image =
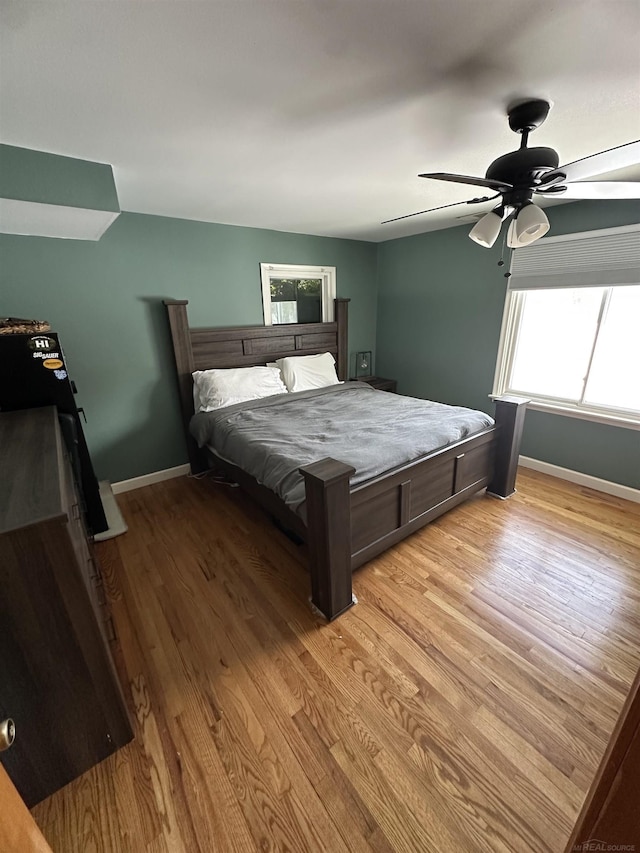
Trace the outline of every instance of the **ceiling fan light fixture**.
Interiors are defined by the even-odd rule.
[[[487,248],[491,248],[499,235],[502,223],[502,217],[495,211],[491,211],[481,218],[470,231],[469,238],[480,245]]]
[[[548,218],[542,209],[533,203],[523,206],[511,221],[507,235],[507,245],[511,248],[521,248],[536,241],[549,231],[550,226]]]

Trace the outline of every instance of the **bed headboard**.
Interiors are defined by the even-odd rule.
[[[335,356],[338,379],[348,380],[348,298],[336,298],[335,303],[335,321],[326,323],[316,323],[217,328],[190,328],[187,314],[188,300],[163,300],[167,310],[176,366],[182,414],[192,472],[203,470],[202,456],[188,430],[190,420],[194,413],[192,373],[196,370],[262,365],[279,358],[330,352]]]

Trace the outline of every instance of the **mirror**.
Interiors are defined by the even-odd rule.
[[[332,322],[334,318],[334,301],[336,294],[336,268],[299,265],[290,265],[261,263],[261,270],[263,305],[265,325],[305,323]]]

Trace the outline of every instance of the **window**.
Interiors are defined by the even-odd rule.
[[[494,388],[494,395],[506,393],[529,397],[533,408],[640,428],[640,227],[631,227],[544,239],[532,246],[514,251],[505,308]]]
[[[327,322],[334,321],[334,300],[336,296],[336,268],[261,263],[261,274],[265,325],[277,324]]]

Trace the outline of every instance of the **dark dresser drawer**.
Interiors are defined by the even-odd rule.
[[[11,717],[15,723],[15,743],[0,755],[0,760],[28,806],[34,805],[118,749],[132,738],[132,729],[111,654],[108,610],[101,586],[101,574],[93,558],[83,518],[81,500],[75,485],[59,427],[55,408],[49,407],[0,414],[0,582],[3,592],[0,598],[0,718]]]

